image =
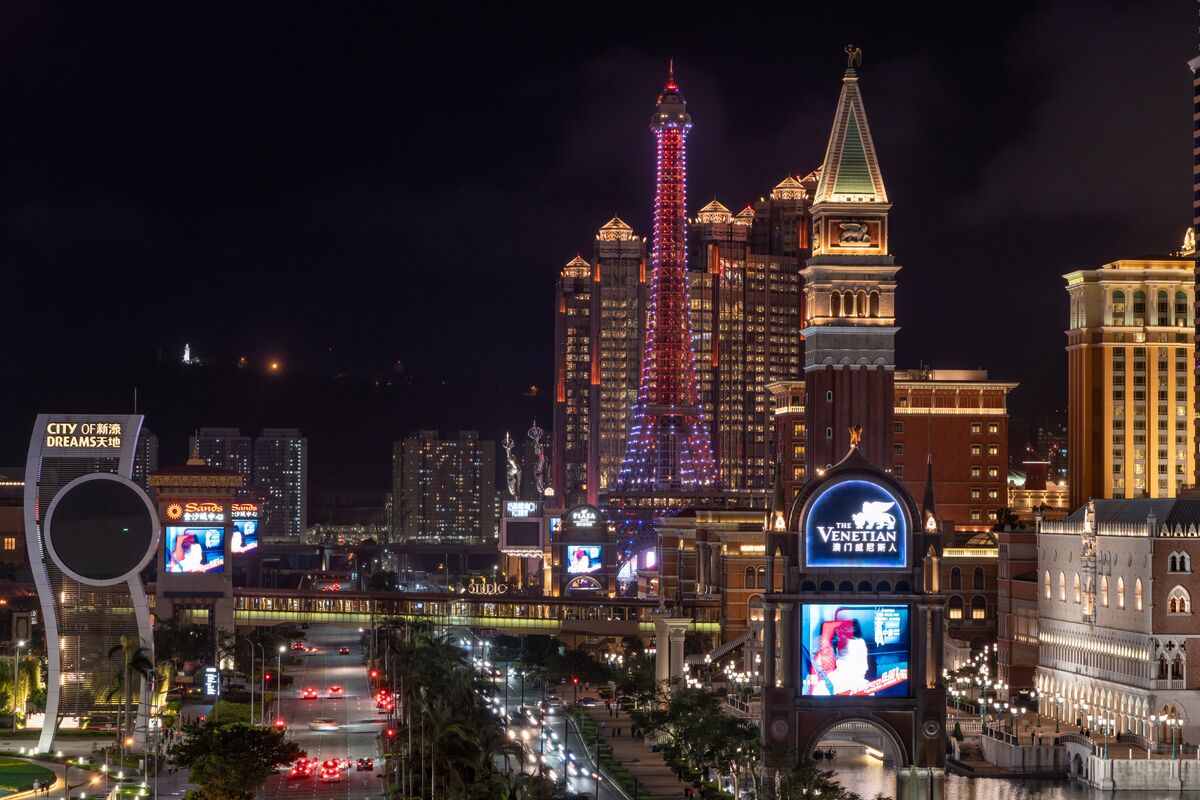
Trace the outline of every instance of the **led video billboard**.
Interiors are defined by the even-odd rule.
[[[602,568],[601,555],[601,547],[597,545],[567,545],[567,573],[571,575],[585,574],[597,572]]]
[[[845,480],[823,489],[808,509],[805,524],[805,565],[810,568],[846,567],[857,568],[903,568],[907,566],[907,519],[899,499],[883,484],[864,480]]]
[[[165,568],[167,572],[181,572],[196,573],[203,572],[218,573],[224,571],[224,529],[205,527],[172,527],[165,528]]]
[[[802,695],[809,696],[909,696],[908,675],[910,654],[909,607],[896,605],[838,604],[812,604],[803,606],[800,625],[802,656],[801,663]]]

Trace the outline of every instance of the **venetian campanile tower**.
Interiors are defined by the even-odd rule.
[[[801,334],[805,337],[806,441],[808,463],[818,470],[837,461],[849,448],[849,427],[862,426],[861,452],[876,468],[889,469],[893,466],[894,342],[896,331],[894,296],[898,267],[888,249],[888,212],[890,208],[859,89],[857,71],[862,51],[847,46],[848,62],[812,209],[813,225],[813,254],[803,271],[806,316]]]

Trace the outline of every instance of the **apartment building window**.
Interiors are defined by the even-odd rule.
[[[988,434],[995,435],[999,433],[999,424],[991,421],[988,425]]]
[[[1114,325],[1125,325],[1126,297],[1123,291],[1117,290],[1112,294],[1112,320]]]
[[[904,443],[894,443],[894,454],[899,456],[904,454]]]
[[[999,452],[999,448],[998,444],[988,444],[988,456],[997,456]]]
[[[988,490],[988,498],[991,500],[998,500],[998,489],[992,488]]]
[[[962,588],[961,571],[957,566],[951,569],[950,578],[950,590],[958,590]]]
[[[999,476],[999,468],[994,466],[988,468],[988,477],[995,478]]]
[[[17,546],[16,541],[17,543],[16,537],[12,536],[5,536],[3,539],[3,549],[6,551],[11,551],[16,550]]]
[[[975,567],[973,574],[973,588],[977,590],[981,590],[985,588],[985,577],[983,567]]]
[[[982,518],[982,513],[980,509],[972,509],[970,513],[970,517],[972,521],[980,521]]]
[[[980,434],[981,432],[982,426],[980,422],[971,422],[971,434]]]
[[[977,487],[972,487],[970,491],[970,495],[971,499],[976,500],[981,499],[981,488]]]
[[[899,434],[904,434],[904,421],[898,421],[894,423],[894,433]]]
[[[982,448],[980,444],[975,443],[970,445],[970,451],[971,455],[976,457],[980,456],[982,452]]]
[[[893,468],[893,474],[898,477],[904,477],[903,464],[896,464]]]
[[[970,469],[970,476],[973,478],[977,478],[981,477],[982,468],[977,465],[973,465]]]

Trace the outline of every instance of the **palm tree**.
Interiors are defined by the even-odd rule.
[[[126,733],[126,729],[132,730],[131,714],[132,696],[132,678],[136,676],[149,681],[155,669],[150,649],[144,646],[139,638],[121,635],[118,644],[110,648],[108,655],[110,660],[120,655],[123,661],[123,671],[119,673],[117,683],[107,694],[106,700],[111,701],[112,697],[123,690],[124,698],[119,718],[118,729],[119,742],[123,751]]]

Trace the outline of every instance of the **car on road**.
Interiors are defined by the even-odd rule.
[[[292,651],[301,651],[305,649],[305,645],[304,642],[296,640],[298,641],[293,641],[291,647]]]
[[[577,705],[584,707],[591,707],[597,705],[598,703],[597,699],[590,696],[586,696],[581,698],[577,701]]]
[[[357,771],[373,771],[374,767],[374,763],[373,758],[358,758],[355,767]]]
[[[339,647],[339,655],[350,655],[350,648],[346,647]]]
[[[337,731],[340,726],[336,720],[329,718],[315,718],[308,723],[311,730],[318,731]]]
[[[305,700],[312,699],[316,699],[319,697],[319,693],[315,687],[304,687],[301,691],[301,699]]]
[[[339,782],[341,779],[341,763],[335,759],[324,761],[321,768],[321,782]]]
[[[561,709],[564,705],[562,700],[557,695],[547,695],[544,700],[546,707],[552,709]]]
[[[332,698],[337,697],[344,697],[345,691],[344,687],[340,685],[332,685],[328,687],[328,696]]]

